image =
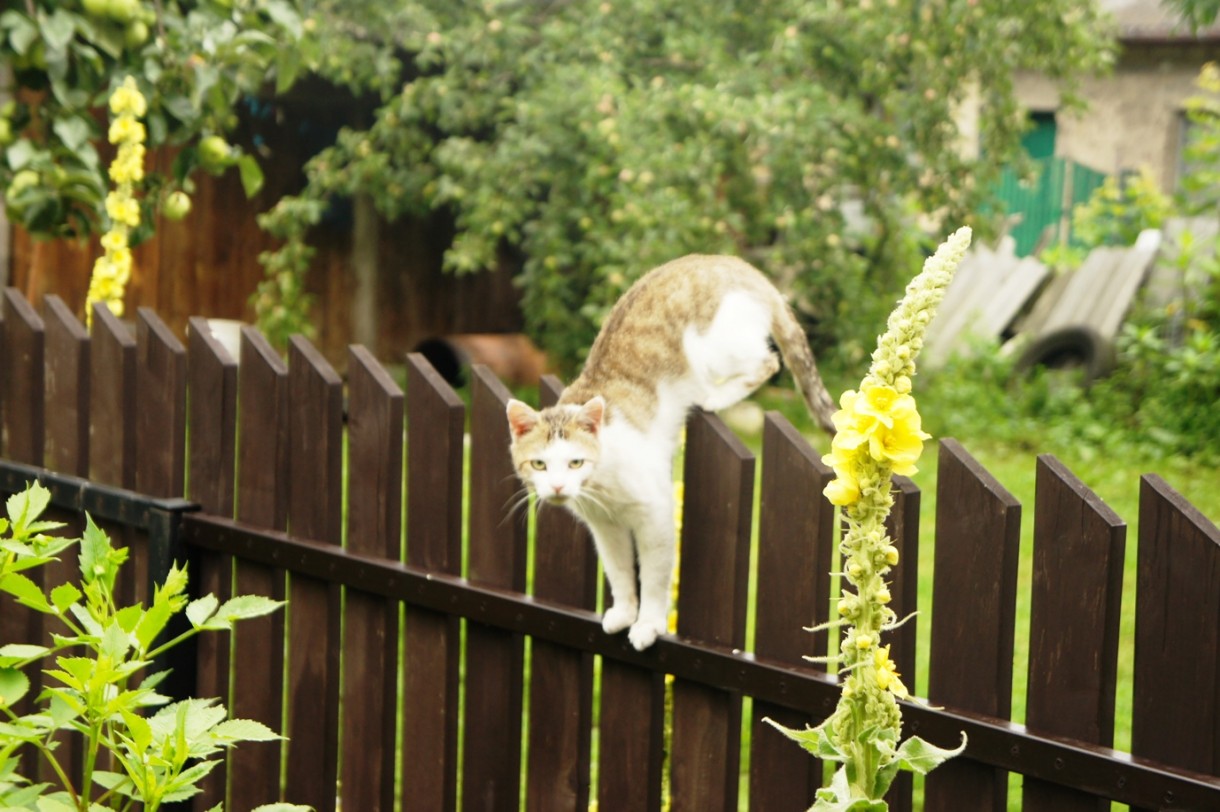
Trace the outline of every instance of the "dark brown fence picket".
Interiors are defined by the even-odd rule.
[[[130,330],[103,304],[94,304],[91,343],[90,478],[99,483],[134,489],[136,476],[136,341]]]
[[[5,364],[5,378],[2,385],[4,403],[0,410],[3,417],[4,453],[9,459],[33,465],[42,465],[45,430],[45,328],[42,320],[19,291],[10,287],[3,291],[3,317]]]
[[[811,633],[806,630],[829,619],[831,559],[834,548],[834,508],[820,495],[834,475],[810,445],[781,414],[773,412],[766,416],[763,435],[754,650],[757,656],[807,670],[825,671],[824,666],[812,666],[803,657],[827,655],[828,632]],[[750,762],[750,807],[758,809],[808,808],[821,782],[822,765],[763,721],[767,717],[790,728],[800,729],[815,722],[810,716],[758,700],[753,707]]]
[[[1120,617],[1126,525],[1055,458],[1045,454],[1038,458],[1035,510],[1030,646],[1025,724],[1032,730],[1106,746],[1113,745]],[[1098,799],[1085,793],[1029,778],[1024,782],[1022,807],[1025,812],[1098,810]]]
[[[931,645],[928,697],[934,703],[1002,719],[1010,718],[1015,607],[1021,505],[955,441],[946,438],[940,443],[937,488],[937,505],[968,509],[942,509],[937,512]],[[958,757],[928,775],[925,791],[926,812],[957,812],[963,809],[998,812],[1006,809],[1007,777],[1003,771]],[[955,742],[935,742],[950,747]]]
[[[59,296],[48,295],[44,299],[44,321],[46,332],[46,399],[54,406],[46,415],[45,465],[53,470],[82,477],[88,475],[89,457],[89,412],[90,398],[89,334]]]
[[[407,361],[407,493],[408,497],[406,555],[408,566],[451,576],[461,572],[463,505],[462,498],[465,408],[459,397],[420,354],[409,354]],[[458,617],[415,607],[406,607],[403,651],[409,664],[403,677],[402,801],[405,812],[440,810],[449,812],[457,806],[460,624]]]
[[[41,319],[16,288],[6,288],[3,292],[2,313],[3,347],[5,362],[0,390],[3,444],[6,456],[16,461],[39,466],[43,462],[45,377],[45,328]],[[43,615],[17,603],[15,599],[6,594],[0,596],[0,644],[9,642],[38,643],[44,639]],[[16,705],[16,712],[23,714],[34,711],[33,698],[39,694],[42,675],[37,667],[29,667],[24,670],[30,682],[30,693]],[[34,752],[27,751],[22,762],[25,775],[37,776],[39,768]],[[24,574],[40,586],[45,584],[46,571],[40,568]]]
[[[902,625],[886,633],[882,642],[890,647],[890,654],[909,691],[918,695],[916,676],[918,577],[919,521],[921,502],[920,490],[909,477],[895,476],[893,480],[894,503],[886,524],[890,539],[899,552],[899,564],[890,574],[891,608]],[[896,777],[886,797],[890,812],[907,812],[913,808],[913,782],[911,774],[903,772]]]
[[[754,457],[716,416],[699,412],[688,421],[685,457],[683,523],[678,604],[678,635],[730,649],[744,649],[754,481]],[[671,748],[671,801],[673,810],[735,810],[738,804],[742,696],[675,679],[673,689],[673,724]]]
[[[1203,774],[1220,775],[1220,635],[1220,530],[1158,476],[1148,474],[1141,479],[1137,577],[1132,754]],[[1162,798],[1166,807],[1175,807],[1173,796]]]
[[[286,797],[290,802],[310,805],[318,812],[332,812],[335,806],[338,754],[340,618],[341,591],[338,584],[294,573],[288,584],[288,698],[285,734],[290,738],[287,744]],[[341,379],[311,343],[296,335],[289,342],[289,395],[292,408],[289,412],[289,530],[294,536],[337,546],[342,542],[342,500],[343,396]]]
[[[136,324],[137,354],[136,372],[137,390],[136,431],[136,490],[152,496],[171,497],[184,495],[186,423],[186,349],[150,308],[139,308]]]
[[[519,802],[520,780],[524,642],[522,636],[472,623],[467,624],[464,734],[462,761],[462,808],[467,810],[514,809]],[[468,576],[472,584],[524,591],[527,536],[526,516],[506,512],[519,489],[508,452],[507,402],[510,396],[506,388],[486,367],[475,365],[472,377]]]
[[[238,477],[236,491],[236,519],[255,526],[283,531],[287,524],[288,436],[287,367],[258,331],[243,327],[240,350],[238,416]],[[232,660],[240,665],[242,678],[233,682],[230,716],[258,721],[282,732],[284,614],[279,612],[266,617],[243,621],[233,632]],[[228,761],[230,807],[246,810],[280,800],[281,743],[243,743],[240,753],[230,754]],[[235,566],[234,591],[237,595],[256,594],[282,600],[285,596],[285,577],[283,569],[238,559]]]
[[[341,804],[343,808],[383,812],[394,810],[394,781],[397,728],[397,690],[399,627],[399,603],[349,588],[346,595],[343,652],[343,707]],[[404,414],[404,398],[401,389],[363,346],[349,349],[348,552],[390,561],[400,561]]]
[[[227,518],[233,515],[236,481],[237,363],[214,337],[205,319],[193,317],[189,322],[187,372],[188,396],[188,432],[190,439],[187,464],[187,498],[198,504],[203,511]],[[196,694],[201,697],[219,697],[229,704],[230,635],[202,635],[196,644],[197,670]],[[199,595],[213,594],[222,602],[232,597],[233,557],[225,553],[198,557],[195,578]],[[193,801],[193,810],[203,812],[224,801],[228,766],[222,762],[201,783],[202,792]]]
[[[45,421],[44,465],[49,469],[81,477],[87,476],[89,463],[89,397],[90,393],[89,336],[82,324],[59,297],[48,294],[43,301],[43,316],[46,333],[46,402],[50,404]],[[83,741],[73,733],[65,732],[57,737],[59,747],[55,756],[68,776],[80,775],[83,764]],[[43,572],[44,586],[78,582],[80,574],[77,556],[67,553],[46,565]],[[80,518],[63,515],[55,518],[68,523],[62,532],[66,535],[77,535],[83,528]]]
[[[535,640],[532,645],[526,808],[532,812],[588,809],[590,789],[594,656],[543,640]],[[533,592],[536,599],[591,611],[596,603],[597,569],[594,549],[586,529],[565,510],[549,508],[540,510],[536,519]],[[563,384],[549,375],[541,383],[540,401],[543,407],[557,402]]]

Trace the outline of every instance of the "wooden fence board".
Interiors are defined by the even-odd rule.
[[[33,465],[42,465],[45,430],[45,329],[43,321],[17,289],[9,287],[3,291],[3,322],[6,365],[2,394],[4,404],[0,411],[3,416],[4,450],[6,458]]]
[[[907,477],[896,476],[893,480],[894,503],[887,521],[887,531],[892,542],[899,552],[899,563],[889,576],[889,586],[892,597],[890,605],[900,621],[916,612],[918,599],[919,523],[921,495],[917,486]],[[890,646],[890,654],[909,691],[916,695],[918,690],[916,679],[917,617],[911,617],[902,626],[886,633],[883,643]],[[911,774],[902,772],[895,779],[885,797],[891,812],[907,812],[913,808],[913,782]]]
[[[270,529],[284,530],[287,522],[287,367],[258,331],[243,327],[238,374],[238,476],[235,507],[237,520]],[[241,664],[242,678],[233,682],[230,716],[257,720],[277,731],[283,731],[284,612],[244,621],[233,632],[232,660]],[[229,783],[229,809],[248,809],[280,799],[281,743],[247,743],[228,759]],[[257,594],[280,600],[285,598],[284,570],[238,559],[234,576],[234,591],[236,595]]]
[[[53,470],[78,476],[86,476],[88,472],[89,448],[89,334],[58,296],[48,295],[43,299],[46,334],[46,398],[54,407],[46,416],[45,465]]]
[[[1021,506],[955,441],[945,438],[940,445],[937,496],[939,506],[969,506],[970,510],[939,510],[937,516],[928,697],[933,703],[1004,719],[1010,718],[1015,604]],[[934,770],[926,779],[925,810],[952,812],[963,809],[1000,812],[1006,808],[1007,778],[1003,772],[959,757]],[[953,746],[957,742],[932,742],[942,746]]]
[[[136,439],[137,424],[136,341],[130,329],[102,303],[94,304],[91,340],[90,479],[101,483],[131,489],[136,485]],[[148,577],[148,560],[141,545],[133,544],[130,536],[110,526],[102,528],[110,532],[115,545],[128,547],[130,556],[117,581],[116,596],[120,605],[129,605],[144,599]]]
[[[289,578],[288,698],[285,732],[289,738],[287,749],[286,793],[289,801],[309,805],[319,812],[332,812],[335,806],[338,757],[340,619],[341,592],[338,584],[296,574]],[[342,540],[342,490],[343,396],[341,379],[313,345],[298,335],[289,341],[289,388],[292,407],[289,413],[289,532],[295,536],[338,546]]]
[[[754,479],[754,457],[716,416],[699,412],[688,421],[686,437],[682,547],[678,601],[678,635],[732,649],[744,648]],[[728,810],[737,808],[740,756],[741,696],[675,680],[673,691],[671,798],[673,810]]]
[[[532,643],[526,805],[530,811],[584,809],[589,806],[594,656],[536,638]],[[533,593],[536,599],[592,611],[596,601],[597,559],[587,530],[564,508],[544,507],[537,512],[535,537]],[[550,375],[541,380],[540,405],[549,406],[557,401],[563,385]]]
[[[462,766],[462,808],[468,810],[512,809],[519,803],[524,650],[522,636],[474,624],[467,624],[465,706]],[[525,517],[507,515],[507,509],[519,488],[509,456],[506,407],[510,392],[483,365],[474,366],[472,378],[471,437],[468,576],[473,584],[524,591],[527,535]]]
[[[408,497],[406,559],[410,566],[453,576],[461,573],[464,404],[421,354],[410,354],[407,360],[407,458]],[[458,618],[408,606],[406,612],[404,638],[407,666],[404,673],[402,767],[403,807],[407,812],[457,809],[457,788],[460,627]]]
[[[394,774],[396,761],[399,603],[349,588],[346,596],[343,650],[343,707],[341,801],[342,808],[384,812],[394,810]],[[403,392],[363,346],[349,349],[349,454],[348,551],[391,561],[400,561],[404,414]]]
[[[1132,754],[1208,775],[1220,775],[1220,553],[1220,530],[1155,474],[1141,478],[1137,575]]]
[[[199,504],[203,511],[225,517],[233,516],[236,483],[237,363],[213,336],[204,318],[193,318],[189,321],[187,366],[189,446],[187,464],[187,498]],[[201,697],[221,697],[229,706],[230,635],[202,635],[196,644],[197,668],[196,694]],[[197,561],[196,590],[199,595],[213,594],[222,602],[232,597],[233,559],[232,555],[201,556]],[[202,792],[193,801],[193,810],[204,812],[224,801],[228,766],[222,762],[201,783]]]
[[[800,433],[780,413],[767,413],[763,436],[754,654],[806,670],[826,670],[802,658],[827,654],[828,634],[824,631],[811,634],[806,629],[828,620],[831,564],[834,547],[834,509],[821,493],[834,475]],[[805,808],[812,804],[815,790],[821,785],[822,764],[762,720],[767,717],[796,730],[815,721],[807,716],[767,702],[754,702],[750,760],[750,806],[755,809]]]
[[[3,291],[0,307],[3,311],[3,347],[6,361],[0,391],[3,443],[6,456],[15,461],[33,465],[42,465],[45,428],[45,328],[42,320],[17,289],[9,287]],[[32,644],[42,642],[45,634],[42,614],[17,603],[10,595],[0,595],[0,644],[15,642]],[[14,707],[19,714],[34,712],[33,698],[39,694],[43,675],[35,664],[25,669],[31,691]],[[24,774],[34,776],[40,774],[37,755],[28,747],[23,757]],[[46,570],[40,568],[23,573],[41,587],[45,585]]]
[[[1045,454],[1038,458],[1036,489],[1030,646],[1025,724],[1033,730],[1106,746],[1113,744],[1120,614],[1126,526],[1096,495],[1089,491],[1055,458]],[[1029,778],[1024,783],[1022,808],[1027,812],[1085,810],[1098,810],[1103,802],[1091,795]]]
[[[184,495],[186,422],[185,382],[186,378],[186,349],[150,308],[140,308],[137,317],[137,360],[136,371],[138,407],[136,417],[136,490],[159,498]]]
[[[600,687],[598,809],[641,810],[645,812],[659,812],[662,808],[665,707],[665,678],[662,672],[631,665],[603,657]]]
[[[88,332],[58,296],[48,295],[43,298],[43,316],[46,333],[46,401],[53,406],[47,411],[45,425],[44,465],[52,470],[82,477],[88,475],[89,445],[90,348]],[[66,732],[56,737],[59,745],[56,757],[68,775],[80,775],[83,765],[83,740],[73,733]],[[70,552],[46,565],[43,572],[44,584],[53,585],[79,582],[80,574],[78,556]],[[55,518],[68,524],[61,532],[66,535],[78,535],[84,529],[80,517],[66,514]],[[67,657],[76,652],[65,652]],[[52,780],[48,774],[43,779]]]

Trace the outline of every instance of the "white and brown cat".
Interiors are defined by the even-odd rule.
[[[591,349],[583,370],[554,406],[538,411],[515,399],[507,405],[513,463],[521,480],[542,502],[565,506],[589,527],[610,586],[612,602],[602,620],[607,634],[630,628],[629,640],[638,651],[649,647],[666,628],[674,554],[673,460],[687,415],[695,407],[717,412],[742,400],[777,372],[780,362],[772,348],[773,339],[813,415],[824,428],[833,432],[830,416],[835,407],[819,375],[805,335],[781,293],[754,266],[734,257],[692,255],[668,263],[642,276],[616,303]]]

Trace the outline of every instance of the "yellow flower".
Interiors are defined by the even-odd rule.
[[[143,145],[138,143],[131,143],[122,145],[109,169],[110,178],[117,184],[132,184],[141,182],[144,177],[144,165],[145,149]]]
[[[889,657],[890,645],[874,650],[874,665],[878,687],[884,690],[888,690],[896,696],[905,699],[909,696],[908,690],[902,682],[896,668],[896,663]]]
[[[108,136],[110,143],[114,144],[143,142],[146,137],[146,130],[143,124],[133,117],[127,116],[121,116],[113,120],[109,129]]]
[[[832,444],[831,453],[823,456],[822,462],[834,470],[836,478],[824,488],[824,493],[832,504],[839,506],[848,506],[858,501],[861,497],[860,476],[857,451]]]
[[[137,201],[128,195],[123,195],[117,192],[111,191],[107,196],[105,203],[107,213],[111,220],[130,228],[138,227],[139,221],[139,207]]]
[[[109,103],[110,109],[113,115],[118,116],[128,115],[142,118],[147,113],[147,104],[145,98],[140,92],[133,77],[127,76],[122,84],[112,92]]]

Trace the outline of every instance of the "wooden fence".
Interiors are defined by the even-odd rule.
[[[517,491],[506,449],[505,388],[484,369],[475,369],[468,408],[420,356],[408,358],[405,393],[365,349],[352,347],[345,382],[304,339],[291,342],[286,364],[253,329],[243,333],[240,366],[193,320],[186,347],[149,310],[140,310],[133,331],[99,308],[89,334],[54,296],[39,314],[13,289],[0,307],[0,491],[16,491],[32,476],[46,481],[65,516],[89,510],[132,548],[136,566],[122,588],[138,600],[172,556],[188,561],[196,591],[283,596],[288,610],[205,640],[177,661],[178,690],[227,698],[232,714],[266,722],[290,736],[286,743],[242,745],[193,807],[242,810],[281,798],[325,810],[575,810],[659,810],[677,810],[804,810],[823,777],[823,767],[761,722],[765,716],[793,725],[824,719],[838,697],[836,680],[801,660],[830,642],[802,631],[829,611],[835,515],[820,493],[831,474],[783,417],[768,414],[759,460],[713,415],[696,414],[688,425],[677,631],[642,654],[599,628],[596,559],[583,531],[559,511],[506,513]],[[930,775],[914,802],[909,780],[891,793],[891,809],[1002,810],[1008,805],[1008,772],[1021,773],[1024,810],[1107,809],[1109,798],[1139,809],[1220,810],[1220,532],[1155,475],[1142,480],[1131,754],[1113,752],[1120,596],[1127,527],[1052,456],[1038,459],[1029,679],[1025,724],[1010,723],[1020,506],[956,441],[940,443],[929,680],[920,690],[938,707],[904,706],[905,730],[946,746],[969,734],[967,753]],[[890,529],[903,555],[892,590],[899,615],[915,607],[920,492],[900,479]],[[0,642],[38,639],[40,621],[10,602],[0,606]],[[891,637],[900,672],[915,673],[915,623]],[[71,573],[67,565],[41,574],[49,583]],[[760,477],[757,536],[753,535],[756,474]],[[545,380],[543,400],[557,397],[558,381]]]

